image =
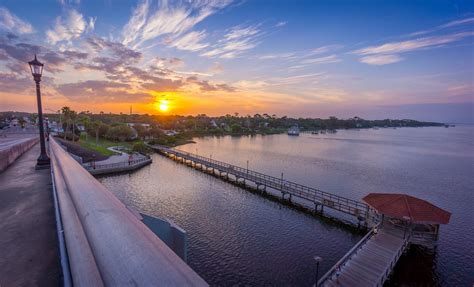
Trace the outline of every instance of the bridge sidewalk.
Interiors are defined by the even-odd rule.
[[[20,157],[4,171],[0,175],[0,286],[4,287],[11,286],[58,286],[60,282],[60,267],[52,191],[50,169],[35,170],[36,161],[39,154],[39,144],[36,145]]]

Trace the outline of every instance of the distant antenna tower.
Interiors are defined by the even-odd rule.
[[[130,115],[132,115],[132,105],[130,105]]]

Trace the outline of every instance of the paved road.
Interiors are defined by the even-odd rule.
[[[0,286],[4,287],[11,286],[60,286],[60,268],[51,183],[50,169],[35,170],[36,160],[39,154],[39,143],[20,157],[0,175]]]

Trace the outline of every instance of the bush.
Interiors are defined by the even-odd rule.
[[[149,148],[142,142],[138,142],[134,144],[132,148],[133,151],[136,152],[140,153],[145,154],[149,152]]]

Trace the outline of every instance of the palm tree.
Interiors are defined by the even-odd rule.
[[[75,125],[77,118],[77,113],[75,111],[71,111],[70,114],[70,118],[72,122],[72,140],[74,143],[75,139]]]
[[[86,141],[88,141],[88,135],[87,131],[91,123],[90,118],[88,116],[84,115],[83,115],[79,118],[79,122],[83,125],[86,132],[85,135],[86,133]]]
[[[91,123],[90,125],[91,127],[95,132],[96,138],[96,145],[98,145],[98,140],[100,127],[102,123],[100,121],[96,120],[92,122]]]
[[[69,129],[69,125],[71,109],[69,107],[65,106],[66,107],[61,108],[62,113],[64,116],[64,120],[66,123],[66,129],[64,129],[64,140],[66,140],[66,136],[67,132]]]

